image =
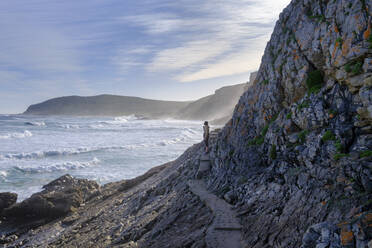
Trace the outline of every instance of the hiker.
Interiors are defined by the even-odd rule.
[[[205,145],[205,152],[207,152],[208,154],[209,150],[208,146],[209,140],[209,128],[208,121],[205,121],[204,124],[203,128],[204,132],[203,136]]]

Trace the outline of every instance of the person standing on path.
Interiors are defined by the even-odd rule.
[[[209,128],[208,121],[205,121],[204,124],[203,129],[204,131],[203,136],[205,147],[205,152],[208,153],[209,151]]]

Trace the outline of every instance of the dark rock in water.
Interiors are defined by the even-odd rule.
[[[0,193],[0,212],[4,209],[9,207],[16,203],[17,198],[17,194],[8,192],[3,192],[5,193]]]
[[[45,189],[41,192],[34,194],[29,198],[4,210],[2,215],[12,219],[53,219],[64,215],[70,212],[74,212],[80,205],[94,196],[99,194],[100,187],[96,182],[85,179],[76,179],[69,175],[65,175],[42,187]]]

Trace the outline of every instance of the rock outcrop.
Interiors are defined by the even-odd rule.
[[[16,203],[17,199],[17,194],[8,192],[3,192],[5,193],[0,193],[0,214],[3,210],[3,209],[7,208],[11,206]]]
[[[372,135],[370,109],[372,105],[371,96],[371,77],[370,60],[372,52],[371,19],[372,1],[300,1],[293,1],[282,13],[265,51],[255,83],[241,98],[235,109],[233,117],[221,133],[211,155],[214,161],[211,175],[208,181],[211,189],[222,196],[228,191],[236,197],[235,204],[240,208],[247,247],[300,247],[302,243],[302,236],[309,227],[317,223],[327,222],[335,225],[371,211],[372,149]],[[357,240],[357,232],[350,230],[351,239]],[[363,238],[364,243],[371,239],[368,235]],[[345,233],[339,232],[341,241]],[[358,247],[365,247],[354,243]]]
[[[19,203],[10,206],[2,211],[2,215],[9,219],[25,222],[26,219],[37,220],[37,223],[42,223],[45,221],[63,216],[71,212],[75,212],[78,207],[95,196],[99,195],[100,186],[94,181],[90,181],[86,179],[76,179],[67,174],[51,182],[43,187],[43,191],[34,194],[29,198]]]

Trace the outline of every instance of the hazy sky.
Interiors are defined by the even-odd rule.
[[[92,95],[105,93],[138,96],[156,99],[177,100],[189,100],[208,95],[221,86],[246,82],[250,73],[258,68],[265,45],[269,38],[280,12],[288,4],[289,0],[113,0],[0,0],[0,113],[22,113],[28,105],[58,96],[71,95]]]

